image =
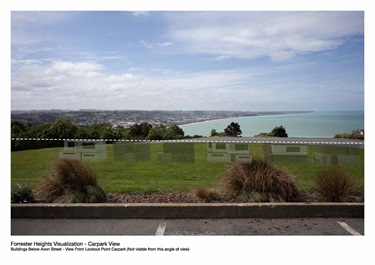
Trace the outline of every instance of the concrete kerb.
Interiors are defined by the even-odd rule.
[[[240,204],[226,203],[211,203],[157,204],[122,204],[118,203],[114,204],[102,203],[104,204],[11,204],[11,218],[54,219],[62,218],[67,219],[187,219],[201,219],[210,218],[214,219],[229,218],[341,218],[364,218],[364,203],[244,203]]]

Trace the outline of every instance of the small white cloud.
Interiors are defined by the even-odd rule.
[[[99,71],[105,68],[101,65],[93,62],[82,62],[74,63],[63,61],[57,61],[59,62],[54,62],[50,68],[51,71],[54,71],[59,73],[74,72],[85,73],[95,71]]]
[[[231,56],[225,55],[221,55],[223,56],[219,56],[206,59],[206,60],[213,61],[223,61],[231,58]]]
[[[138,17],[146,17],[150,15],[150,12],[148,11],[136,11],[132,12],[132,15]]]
[[[151,49],[159,47],[166,47],[170,46],[174,44],[174,42],[150,42],[142,40],[139,42],[145,47],[148,49]]]
[[[156,46],[165,47],[170,46],[174,44],[173,42],[162,42],[160,43],[156,43]]]

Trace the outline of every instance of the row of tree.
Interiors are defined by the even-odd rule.
[[[128,140],[167,140],[180,139],[185,137],[184,131],[177,125],[166,126],[164,125],[158,125],[154,126],[146,122],[132,125],[130,128],[125,128],[120,126],[113,128],[110,124],[104,123],[81,127],[78,126],[67,120],[59,119],[52,123],[34,126],[27,126],[18,121],[13,121],[11,124],[11,137],[24,139],[27,138],[48,139],[49,140],[35,141],[12,141],[12,150],[21,150],[41,148],[62,146],[64,142],[53,140],[54,139],[100,139],[117,140],[121,139]]]
[[[164,125],[158,125],[154,126],[146,122],[134,124],[130,128],[126,128],[119,126],[114,128],[108,123],[95,124],[88,126],[80,127],[67,120],[58,119],[55,122],[41,125],[31,126],[27,126],[18,121],[11,122],[11,134],[12,138],[26,138],[49,139],[40,141],[12,141],[12,150],[21,150],[41,148],[63,146],[63,141],[57,141],[53,139],[93,139],[118,140],[122,139],[127,140],[172,140],[186,138],[191,136],[185,136],[184,130],[177,125],[166,126]],[[238,123],[232,122],[221,132],[217,132],[214,128],[211,132],[211,136],[220,136],[237,137],[241,136],[242,132]],[[269,133],[262,133],[256,136],[288,137],[284,126],[277,126]],[[193,137],[203,137],[197,135]]]
[[[364,130],[357,130],[359,129],[352,131],[352,133],[345,133],[337,134],[333,137],[336,138],[342,138],[353,139],[357,139],[364,140]]]
[[[221,132],[217,132],[216,129],[212,129],[211,132],[211,137],[219,137],[224,136],[233,137],[237,137],[241,136],[242,132],[238,123],[232,122],[223,130],[225,131]],[[256,137],[288,137],[288,133],[287,135],[286,130],[283,126],[276,126],[271,132],[265,133],[261,133],[257,135],[254,136]]]
[[[254,136],[256,137],[288,137],[288,135],[285,128],[282,126],[277,126],[270,132],[264,132],[257,135]]]
[[[221,132],[217,132],[216,129],[212,129],[211,132],[211,137],[219,137],[224,136],[233,137],[237,137],[241,136],[242,132],[238,123],[232,122],[223,130],[225,131]]]

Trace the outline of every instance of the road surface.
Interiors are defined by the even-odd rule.
[[[288,219],[284,218],[270,219],[248,218],[244,219],[11,219],[11,234],[14,235],[154,235],[158,236],[189,235],[257,235],[364,235],[364,219],[360,218],[298,218]]]

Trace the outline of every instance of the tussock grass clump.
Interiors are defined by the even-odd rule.
[[[29,185],[25,185],[15,184],[11,189],[11,203],[32,203],[36,201],[34,196],[34,192],[33,191]]]
[[[52,164],[48,175],[44,177],[42,183],[39,188],[37,193],[41,201],[49,203],[92,203],[107,202],[107,197],[105,193],[97,184],[97,180],[95,172],[90,168],[78,160],[62,159],[58,159]]]
[[[214,189],[202,188],[198,188],[194,190],[193,193],[198,199],[204,202],[216,202],[221,200],[222,198],[219,193],[215,190]]]
[[[251,161],[237,161],[227,168],[221,178],[221,185],[226,192],[235,197],[242,196],[248,196],[249,200],[253,201],[272,202],[294,202],[300,200],[300,193],[295,178],[287,172],[280,169],[269,162],[255,156]]]
[[[317,190],[323,201],[334,202],[359,202],[363,201],[363,193],[362,189],[358,183],[343,169],[338,167],[327,167],[318,172],[316,178]]]

